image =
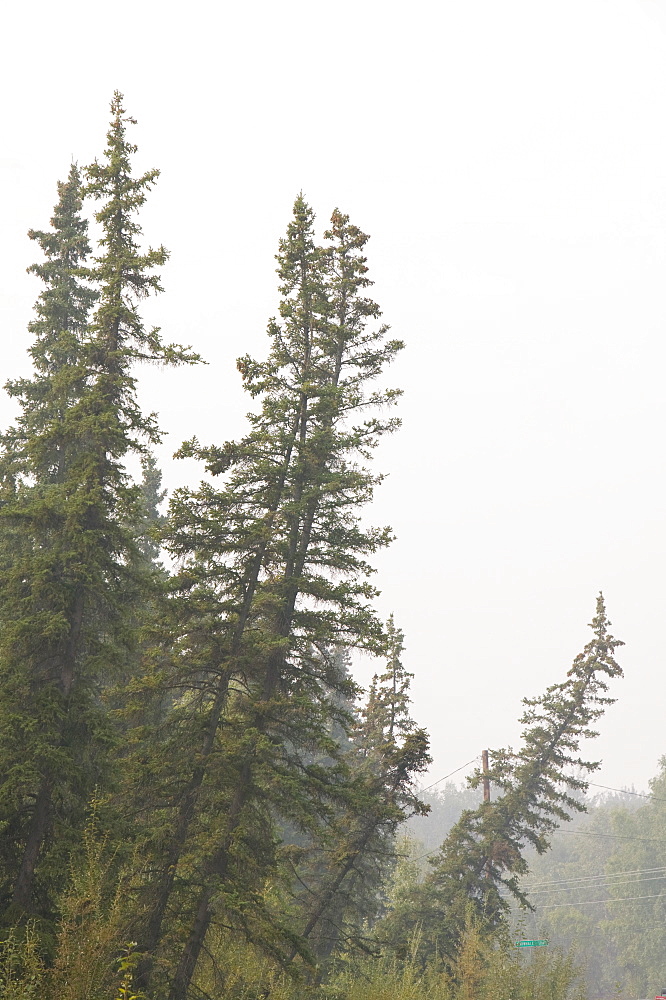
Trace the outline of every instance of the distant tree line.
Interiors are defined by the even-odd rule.
[[[554,840],[552,852],[531,860],[529,877],[524,880],[536,909],[521,918],[528,933],[549,938],[574,953],[584,969],[588,995],[593,998],[615,994],[630,997],[648,997],[662,994],[666,981],[666,758],[661,759],[656,777],[650,782],[651,794],[607,793],[587,804],[587,813]]]
[[[268,322],[266,359],[239,358],[240,377],[255,406],[239,441],[183,444],[177,454],[201,461],[202,483],[174,491],[163,514],[164,490],[151,448],[161,440],[155,416],[143,412],[137,395],[136,364],[191,365],[202,360],[191,348],[168,343],[141,319],[140,303],[161,289],[158,270],[168,258],[165,248],[143,250],[138,215],[159,173],[134,174],[122,95],[115,93],[104,155],[82,171],[72,165],[47,230],[30,232],[43,257],[31,270],[43,283],[31,324],[33,375],[6,384],[19,409],[16,421],[0,438],[0,915],[7,963],[16,954],[20,976],[38,968],[44,997],[112,997],[138,991],[155,1000],[183,1000],[211,982],[233,949],[246,948],[313,990],[342,964],[383,955],[438,965],[453,977],[472,935],[490,949],[506,946],[511,899],[529,908],[520,880],[527,870],[526,848],[545,853],[556,826],[579,808],[586,775],[596,764],[579,759],[578,746],[608,703],[607,681],[620,674],[601,596],[592,625],[594,636],[562,682],[525,704],[523,746],[492,752],[487,777],[494,787],[493,801],[465,811],[433,858],[429,876],[396,888],[397,831],[406,818],[428,811],[414,783],[430,762],[427,733],[410,717],[409,673],[402,664],[404,636],[392,619],[383,624],[373,607],[372,556],[391,541],[391,529],[367,528],[361,515],[382,477],[370,468],[373,450],[400,422],[390,414],[401,392],[383,387],[383,374],[403,345],[383,326],[379,307],[368,295],[366,235],[337,209],[319,242],[312,210],[300,194],[278,251],[279,315]],[[351,652],[371,653],[381,665],[365,696],[349,674]],[[93,202],[101,236],[93,250],[83,206]],[[144,476],[137,482],[126,466],[131,455],[140,457]],[[219,996],[231,996],[220,972]]]

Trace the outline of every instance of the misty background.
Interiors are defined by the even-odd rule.
[[[118,87],[139,124],[130,137],[140,145],[137,170],[157,166],[163,173],[142,215],[146,242],[172,251],[162,276],[166,294],[147,303],[143,314],[171,340],[192,344],[209,362],[190,371],[141,371],[141,403],[157,412],[166,435],[158,455],[168,489],[200,478],[196,462],[173,462],[171,455],[186,437],[215,443],[243,434],[250,400],[242,394],[234,358],[247,352],[264,357],[266,321],[278,308],[274,255],[300,189],[315,209],[322,231],[336,205],[370,235],[369,260],[374,296],[405,349],[390,378],[405,390],[402,430],[378,452],[376,467],[388,475],[367,518],[392,525],[398,539],[377,561],[380,606],[406,632],[405,666],[414,673],[414,715],[433,737],[432,782],[491,747],[517,742],[521,698],[560,680],[586,641],[598,591],[603,590],[625,673],[590,754],[604,760],[596,782],[645,790],[665,749],[666,467],[664,450],[666,341],[666,0],[487,0],[385,5],[373,0],[328,5],[299,2],[164,6],[121,0],[110,10],[74,0],[39,2],[5,12],[0,220],[0,290],[2,381],[29,371],[27,326],[40,283],[24,271],[38,257],[26,231],[45,227],[72,158],[84,165],[102,152],[112,91]],[[15,410],[0,396],[0,425],[7,426]],[[357,676],[367,681],[375,665],[361,660]]]

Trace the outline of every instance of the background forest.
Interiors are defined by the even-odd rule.
[[[531,912],[530,876],[558,878],[564,858],[548,853],[558,828],[583,811],[588,776],[598,765],[581,754],[610,698],[609,681],[621,675],[603,598],[598,596],[589,641],[560,679],[523,704],[520,746],[495,749],[470,780],[478,799],[453,818],[423,870],[398,835],[406,820],[429,813],[416,782],[430,763],[428,735],[412,717],[401,627],[376,615],[372,558],[392,541],[391,529],[368,527],[364,511],[383,475],[372,464],[377,443],[400,426],[393,412],[401,392],[384,384],[386,370],[404,345],[391,337],[369,292],[365,234],[336,208],[320,238],[312,209],[299,194],[277,254],[279,312],[268,322],[265,360],[242,356],[237,367],[250,401],[246,435],[235,441],[182,443],[178,455],[199,462],[202,480],[165,498],[151,448],[161,440],[156,416],[143,411],[137,391],[136,365],[198,365],[197,349],[168,343],[141,319],[140,303],[160,288],[166,249],[145,249],[138,217],[159,171],[134,174],[129,118],[116,92],[104,155],[82,170],[72,165],[47,229],[30,231],[40,258],[31,270],[43,284],[31,325],[33,374],[7,384],[20,416],[1,438],[0,470],[0,902],[3,932],[2,987],[6,996],[54,998],[335,997],[565,997],[581,989],[568,945],[577,935],[549,917],[554,946],[526,962],[513,946],[515,910]],[[617,948],[625,990],[653,981],[657,966]],[[352,680],[349,658],[360,651],[374,658],[376,673],[366,693]],[[612,814],[612,823],[644,822],[640,812]],[[629,862],[609,852],[609,871],[630,870]]]
[[[659,771],[651,783],[651,794],[605,791],[583,797],[586,809],[556,831],[550,850],[541,856],[529,855],[530,872],[523,882],[534,910],[513,910],[512,921],[518,937],[551,940],[569,951],[583,970],[589,997],[612,996],[647,997],[663,989],[666,924],[664,882],[666,878],[666,839],[663,834],[666,799],[666,759],[662,759]],[[398,871],[400,878],[419,880],[427,872],[428,852],[434,852],[465,808],[476,808],[478,792],[450,783],[423,796],[432,809],[426,817],[409,820]]]

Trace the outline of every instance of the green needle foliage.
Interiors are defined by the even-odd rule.
[[[3,436],[0,463],[0,524],[5,546],[5,568],[0,583],[0,688],[1,692],[0,753],[4,764],[0,789],[4,907],[12,900],[19,912],[31,908],[35,870],[44,840],[51,830],[54,801],[58,802],[57,815],[75,823],[80,817],[75,807],[84,804],[97,777],[97,765],[87,754],[93,732],[101,737],[104,726],[94,706],[87,678],[76,667],[83,636],[83,594],[87,569],[81,547],[81,459],[77,413],[88,387],[84,340],[88,315],[96,294],[80,280],[80,270],[89,251],[86,222],[81,218],[80,176],[72,166],[67,183],[58,185],[59,199],[49,232],[30,232],[46,255],[46,263],[30,268],[45,284],[29,328],[36,338],[31,348],[35,377],[7,383],[8,392],[19,401],[22,410],[17,424]],[[68,847],[67,831],[59,828],[57,842]],[[40,886],[42,901],[47,890]]]
[[[409,688],[412,675],[405,670],[400,659],[404,637],[391,616],[387,629],[387,670],[373,678],[366,706],[355,722],[350,755],[351,789],[345,808],[337,813],[323,840],[306,854],[307,864],[301,863],[297,869],[298,882],[308,888],[301,896],[305,919],[300,938],[309,942],[321,967],[333,954],[374,951],[376,947],[368,932],[382,910],[382,892],[394,868],[396,860],[395,839],[398,826],[413,814],[426,815],[429,807],[419,800],[413,786],[414,778],[430,764],[428,735],[416,726],[409,713]]]
[[[511,899],[515,898],[524,908],[531,904],[520,886],[520,879],[528,870],[525,849],[532,846],[540,855],[550,847],[550,833],[583,807],[578,796],[588,788],[584,776],[601,766],[578,756],[579,741],[598,735],[590,728],[613,700],[607,696],[608,680],[623,675],[614,657],[616,648],[624,643],[610,636],[603,598],[600,594],[591,627],[595,636],[575,659],[564,682],[550,686],[540,698],[524,699],[523,748],[516,754],[507,749],[493,752],[488,777],[499,794],[493,802],[484,802],[476,810],[466,810],[446,838],[439,853],[431,861],[433,872],[409,894],[380,932],[389,940],[404,941],[405,921],[422,920],[421,952],[425,955],[439,954],[453,962],[465,923],[472,916],[480,932],[492,938],[506,932]],[[478,787],[484,776],[478,771],[471,784]]]
[[[142,412],[137,393],[136,364],[185,365],[200,359],[187,348],[168,344],[141,319],[141,302],[159,291],[165,248],[143,249],[138,215],[159,175],[155,169],[135,177],[122,95],[114,94],[105,154],[80,173],[75,165],[61,185],[50,228],[29,233],[44,255],[30,270],[43,283],[30,327],[33,373],[6,386],[18,406],[17,422],[0,437],[0,977],[4,997],[182,1000],[207,988],[223,996],[327,997],[528,997],[538,990],[563,1000],[575,977],[569,961],[538,956],[543,975],[528,975],[503,945],[510,900],[529,908],[522,884],[528,847],[545,853],[553,830],[577,809],[594,763],[580,759],[578,747],[608,703],[607,681],[620,673],[601,597],[590,642],[563,681],[525,704],[523,748],[491,754],[494,801],[466,811],[451,831],[424,882],[397,878],[392,898],[386,889],[396,864],[395,834],[406,817],[427,812],[412,783],[429,763],[427,734],[411,719],[401,631],[378,620],[374,607],[372,556],[391,541],[391,529],[366,527],[361,516],[382,477],[371,470],[374,449],[399,423],[390,413],[401,393],[383,387],[384,372],[403,344],[390,338],[369,290],[365,234],[336,209],[322,242],[315,238],[313,211],[300,195],[278,253],[279,315],[269,321],[266,360],[242,357],[237,366],[252,403],[247,433],[238,441],[202,445],[193,438],[178,453],[201,460],[207,476],[199,486],[175,491],[167,518],[159,512],[165,495],[151,449],[161,438],[155,415]],[[362,710],[347,668],[353,649],[385,659]],[[82,206],[86,196],[94,202],[100,239],[92,253]],[[90,800],[107,831],[99,836],[85,820]],[[143,467],[141,483],[126,471],[130,459]]]
[[[7,386],[22,408],[17,424],[3,437],[0,461],[0,530],[5,568],[0,585],[0,754],[4,764],[0,786],[0,821],[2,825],[2,892],[9,917],[24,911],[52,912],[54,894],[66,869],[61,856],[70,849],[94,786],[105,782],[113,730],[100,699],[104,688],[127,658],[134,639],[124,611],[139,598],[145,582],[140,571],[136,539],[146,514],[139,487],[133,485],[124,467],[124,458],[160,437],[153,416],[143,416],[136,399],[133,365],[137,359],[172,364],[196,360],[189,352],[162,344],[157,330],[145,330],[138,312],[138,301],[160,286],[153,269],[167,258],[164,249],[141,254],[136,243],[141,231],[134,217],[158,175],[154,170],[134,179],[129,161],[136,148],[127,142],[121,95],[115,94],[105,160],[89,167],[87,193],[103,203],[96,217],[102,228],[101,254],[88,266],[87,226],[81,215],[81,183],[76,167],[59,190],[60,197],[49,233],[30,233],[46,254],[46,262],[31,269],[45,282],[32,325],[35,376]]]
[[[161,771],[162,808],[172,813],[171,829],[155,880],[151,921],[141,938],[147,953],[153,953],[165,936],[164,917],[177,889],[180,912],[192,915],[173,990],[179,996],[190,979],[214,912],[245,926],[267,872],[275,865],[273,826],[276,812],[303,829],[317,823],[330,795],[337,795],[338,771],[311,762],[320,753],[337,755],[328,720],[337,712],[331,693],[350,690],[334,667],[331,649],[357,647],[379,652],[383,647],[383,631],[372,609],[368,557],[390,540],[390,531],[362,528],[358,515],[379,480],[364,465],[380,438],[398,425],[394,419],[379,417],[371,411],[391,405],[399,394],[371,385],[402,345],[386,338],[386,327],[367,328],[379,315],[378,306],[363,294],[369,282],[363,249],[368,238],[336,211],[323,248],[314,243],[312,211],[300,196],[278,256],[281,295],[280,319],[269,322],[270,354],[264,363],[244,356],[238,363],[246,389],[259,404],[247,436],[237,443],[205,448],[193,440],[180,453],[202,457],[212,475],[227,475],[221,489],[207,482],[195,491],[179,490],[173,498],[167,545],[182,567],[173,582],[170,607],[175,654],[171,684],[179,698],[168,720],[167,743],[155,742],[154,759],[176,761],[176,770]],[[198,859],[189,854],[193,837],[205,837],[206,841]],[[206,885],[186,902],[187,885]]]

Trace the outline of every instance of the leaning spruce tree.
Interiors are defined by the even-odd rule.
[[[399,825],[413,815],[426,815],[430,808],[418,798],[414,785],[416,778],[430,763],[428,734],[416,725],[409,713],[411,675],[401,663],[404,637],[390,616],[387,628],[387,659],[385,671],[373,678],[363,710],[358,714],[351,732],[352,740],[348,754],[350,769],[349,792],[342,807],[336,811],[319,841],[314,843],[296,873],[300,884],[307,891],[300,893],[303,912],[300,936],[314,950],[320,973],[334,953],[370,952],[377,948],[368,931],[383,910],[382,890],[396,863],[395,837]],[[296,949],[292,949],[290,960],[296,957]]]
[[[551,832],[585,807],[577,796],[588,788],[585,775],[597,769],[601,763],[582,759],[579,749],[581,741],[597,735],[592,726],[614,700],[607,695],[609,680],[623,675],[615,659],[615,650],[624,643],[610,635],[603,597],[599,595],[594,620],[590,623],[595,636],[575,658],[565,681],[550,686],[542,696],[524,700],[523,747],[516,753],[501,749],[491,754],[488,777],[497,794],[493,801],[482,803],[476,810],[465,810],[431,861],[432,872],[405,897],[379,930],[379,938],[401,951],[409,937],[408,928],[418,921],[421,931],[419,946],[424,957],[438,954],[452,965],[470,918],[483,936],[505,939],[511,900],[529,909],[530,903],[519,881],[529,870],[525,848],[532,848],[541,854],[549,849]],[[471,783],[477,787],[485,776],[478,770]]]
[[[279,949],[280,929],[266,924],[260,894],[268,873],[275,870],[275,816],[306,829],[318,824],[339,791],[344,769],[317,764],[322,753],[335,759],[338,751],[330,735],[332,714],[340,714],[331,695],[342,683],[331,650],[356,647],[381,652],[384,632],[371,607],[368,556],[390,540],[390,531],[362,528],[358,516],[378,480],[365,465],[380,438],[398,423],[371,411],[394,403],[398,393],[372,386],[402,344],[386,338],[386,327],[368,328],[380,310],[364,293],[369,283],[363,249],[368,238],[336,211],[323,248],[314,243],[312,211],[300,196],[278,256],[281,295],[280,319],[269,322],[270,355],[264,363],[245,357],[238,362],[246,389],[259,404],[246,439],[206,449],[192,441],[181,451],[203,458],[211,475],[227,477],[221,488],[206,482],[197,491],[179,490],[173,498],[167,544],[182,569],[172,582],[171,667],[162,668],[159,688],[171,681],[176,699],[165,726],[156,728],[151,768],[151,789],[137,788],[138,798],[150,791],[161,816],[171,815],[169,836],[146,833],[155,852],[154,879],[147,889],[148,920],[138,940],[147,957],[140,971],[140,985],[160,988],[156,978],[178,939],[169,913],[178,913],[178,926],[187,929],[170,987],[172,999],[186,994],[212,920],[216,917]],[[287,953],[294,933],[286,929]]]
[[[163,248],[141,252],[136,216],[157,176],[156,170],[133,178],[130,161],[135,149],[126,139],[127,122],[120,94],[115,93],[105,158],[88,168],[85,193],[102,203],[96,217],[102,228],[100,255],[89,263],[86,225],[81,216],[81,190],[76,167],[62,186],[50,233],[32,233],[46,254],[46,263],[32,268],[47,285],[36,306],[33,378],[8,385],[22,408],[17,424],[3,437],[0,527],[5,568],[0,585],[0,685],[2,700],[0,751],[4,763],[0,799],[5,832],[6,882],[14,913],[37,909],[48,912],[54,904],[46,876],[49,856],[67,846],[68,835],[61,828],[71,814],[80,815],[94,785],[102,781],[112,735],[100,702],[100,692],[126,657],[129,636],[123,610],[135,600],[140,584],[135,572],[137,525],[145,517],[140,488],[133,485],[123,465],[126,457],[160,438],[153,418],[143,415],[137,403],[133,370],[136,360],[174,364],[196,360],[187,351],[162,344],[157,330],[144,328],[137,304],[160,284],[153,270],[167,259]],[[50,867],[66,873],[62,858]]]

